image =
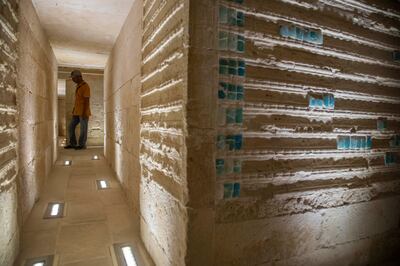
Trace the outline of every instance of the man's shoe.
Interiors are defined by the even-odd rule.
[[[79,150],[86,149],[86,146],[79,146],[75,147],[75,150]]]
[[[68,145],[63,148],[65,149],[72,149],[77,147],[70,145]]]

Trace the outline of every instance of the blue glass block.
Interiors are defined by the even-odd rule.
[[[385,165],[391,165],[396,163],[397,161],[396,154],[392,152],[386,152],[385,155],[384,159],[385,161]]]
[[[226,97],[228,84],[224,82],[220,82],[219,84],[218,97],[220,99],[225,99]]]
[[[337,141],[337,148],[342,150],[346,150],[350,148],[350,137],[348,136],[338,136]]]
[[[294,37],[298,40],[303,41],[304,37],[304,30],[302,28],[298,27],[295,28],[296,33],[296,37]]]
[[[323,96],[323,102],[324,108],[331,109],[335,108],[334,107],[335,102],[334,100],[334,96],[329,94]]]
[[[319,44],[323,44],[323,37],[322,32],[314,30],[306,30],[304,34],[304,41],[306,41],[312,43]]]
[[[238,85],[237,88],[237,100],[244,100],[244,87],[240,85]]]
[[[234,124],[236,121],[236,109],[234,108],[228,108],[226,111],[226,123],[229,124]]]
[[[238,124],[242,124],[243,122],[243,109],[241,108],[237,108],[235,114],[236,112],[235,122]]]
[[[236,100],[236,85],[230,84],[228,86],[228,99],[231,100]]]
[[[281,25],[280,32],[281,36],[285,37],[289,37],[295,39],[296,39],[296,27],[292,26],[283,25],[282,27]]]
[[[241,187],[240,183],[235,183],[233,189],[233,197],[240,197],[240,191]]]
[[[381,131],[383,131],[387,129],[387,120],[383,118],[379,118],[377,121],[377,129]]]
[[[228,8],[224,6],[220,6],[219,11],[219,22],[222,24],[227,24],[228,22]]]
[[[237,38],[237,51],[240,52],[244,52],[245,50],[245,40],[244,36],[238,35]]]
[[[281,25],[280,28],[280,35],[283,37],[289,37],[289,26],[285,25]]]
[[[245,16],[243,12],[238,11],[237,14],[237,21],[236,25],[240,27],[243,27],[245,23]]]
[[[230,135],[226,137],[226,145],[229,151],[231,151],[235,150],[235,136],[231,135]]]
[[[221,31],[219,33],[219,49],[222,50],[226,50],[228,49],[229,39],[229,34],[227,32]]]
[[[309,99],[309,107],[314,108],[316,105],[316,99],[314,97],[310,96]]]
[[[350,149],[357,149],[358,147],[358,138],[354,136],[351,136],[350,139]]]
[[[364,137],[356,137],[357,141],[357,149],[363,149],[364,148],[363,145],[363,141]]]
[[[235,146],[235,150],[241,150],[242,148],[243,140],[243,136],[241,135],[235,135],[234,138],[235,142],[234,140]]]
[[[366,147],[367,149],[371,149],[372,147],[372,137],[371,136],[367,136],[366,139]]]
[[[230,51],[237,51],[238,43],[238,35],[234,34],[235,33],[230,33],[228,39],[229,37],[228,46]]]
[[[400,51],[394,51],[393,54],[393,60],[396,61],[400,61]]]
[[[361,137],[360,140],[360,148],[363,149],[367,149],[367,137]]]
[[[218,135],[217,138],[217,149],[220,150],[224,150],[225,148],[225,141],[226,143],[225,136],[223,135]]]
[[[237,75],[237,61],[233,59],[230,59],[229,62],[229,74],[232,75]]]
[[[246,74],[246,65],[244,61],[240,60],[238,62],[238,75],[244,77]]]
[[[224,199],[227,199],[232,197],[234,192],[234,184],[232,183],[228,183],[224,184]]]
[[[237,174],[240,174],[242,170],[242,161],[237,159],[234,160],[234,165],[233,172]]]
[[[237,22],[237,15],[238,15],[236,10],[234,9],[229,8],[228,13],[228,24],[232,26],[236,26]]]
[[[225,163],[224,159],[216,159],[216,169],[217,175],[223,175],[225,171]]]
[[[314,100],[315,104],[315,107],[318,108],[322,109],[324,105],[324,101],[321,99],[316,99]]]
[[[223,75],[227,75],[229,72],[228,64],[228,60],[223,58],[222,57],[219,61],[219,73]]]

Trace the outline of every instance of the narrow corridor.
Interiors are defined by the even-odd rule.
[[[84,266],[113,266],[114,244],[126,244],[132,246],[138,265],[153,265],[141,243],[139,235],[139,225],[134,223],[137,219],[132,219],[133,214],[129,209],[120,186],[104,159],[102,148],[90,148],[83,151],[67,151],[60,149],[61,153],[51,174],[40,199],[36,204],[22,232],[22,247],[18,265],[25,260],[29,261],[33,258],[40,258],[55,254],[53,265]],[[54,202],[65,204],[62,218],[45,219],[44,217],[48,204]],[[98,180],[103,180],[107,182],[107,189],[98,189]],[[70,167],[65,165],[65,161],[71,161]],[[96,155],[99,160],[94,160]]]

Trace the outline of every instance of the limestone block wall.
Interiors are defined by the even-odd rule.
[[[17,149],[16,145],[17,139],[17,105],[16,101],[17,87],[16,81],[17,71],[17,63],[18,53],[17,48],[18,34],[18,5],[17,1],[1,1],[0,4],[0,105],[0,226],[0,265],[11,265],[18,253],[19,237],[17,206]]]
[[[19,46],[18,76],[17,80],[18,88],[18,109],[19,113],[18,122],[18,145],[19,159],[20,203],[19,201],[22,221],[26,219],[35,202],[39,197],[45,181],[57,157],[57,138],[58,134],[57,117],[57,63],[47,37],[42,28],[31,1],[20,1]]]
[[[141,192],[140,196],[141,210],[141,234],[146,246],[157,265],[183,265],[185,261],[187,242],[187,223],[188,219],[187,208],[188,197],[187,184],[187,158],[186,139],[187,135],[186,120],[188,57],[188,43],[189,1],[180,0],[164,1],[144,1],[143,18],[141,113],[141,148],[140,152],[141,172]]]
[[[211,68],[219,78],[211,85],[214,89],[213,100],[216,108],[214,173],[216,177],[215,196],[214,265],[256,265],[272,263],[279,265],[360,265],[393,259],[399,247],[400,202],[399,159],[400,100],[399,27],[399,3],[383,1],[339,1],[233,0],[218,1],[217,30],[214,36],[218,58],[212,65],[219,68]],[[210,34],[204,30],[202,37]]]
[[[91,91],[90,104],[92,115],[89,120],[88,137],[87,144],[95,146],[104,146],[104,76],[104,72],[101,70],[81,69],[84,80],[89,84]],[[74,106],[75,98],[76,85],[70,78],[70,73],[74,70],[73,68],[59,67],[59,76],[66,79],[66,88],[65,103],[64,118],[66,122],[65,129],[68,130],[68,127],[72,118],[72,111]],[[79,125],[76,130],[77,138],[79,138]]]
[[[140,87],[141,47],[141,33],[142,1],[134,1],[132,8],[128,16],[113,48],[107,63],[104,73],[104,96],[105,118],[105,155],[111,167],[115,172],[123,188],[133,213],[139,214],[139,195],[140,173],[139,153],[140,149]]]

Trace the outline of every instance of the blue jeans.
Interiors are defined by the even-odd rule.
[[[80,129],[79,146],[86,147],[87,136],[88,126],[88,118],[82,118],[79,116],[75,116],[74,114],[71,121],[68,129],[69,135],[69,139],[70,145],[75,146],[77,146],[75,131],[77,125],[80,124]]]

